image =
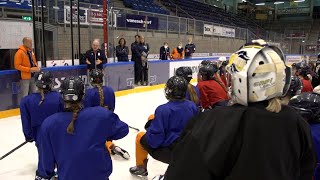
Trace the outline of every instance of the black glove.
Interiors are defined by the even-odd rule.
[[[150,126],[152,121],[149,120],[149,122],[148,120],[144,127],[146,131]]]
[[[32,138],[26,138],[26,141],[30,143],[34,142],[34,139]]]

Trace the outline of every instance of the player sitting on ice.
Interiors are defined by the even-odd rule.
[[[191,101],[195,103],[199,108],[200,106],[200,93],[198,87],[195,86],[190,83],[190,82],[192,78],[192,69],[189,67],[178,67],[180,68],[176,69],[176,73],[175,71],[176,76],[180,76],[184,78],[188,83],[188,86],[186,94],[186,99]]]
[[[49,71],[42,71],[35,74],[34,79],[36,85],[38,89],[38,92],[27,96],[22,99],[20,106],[20,111],[23,131],[26,141],[31,142],[35,141],[35,143],[39,153],[39,139],[40,129],[43,122],[46,118],[58,112],[62,112],[64,108],[63,101],[60,94],[58,92],[52,91],[54,81],[53,76]]]
[[[224,60],[221,64],[220,68],[219,66],[219,70],[218,72],[220,73],[218,73],[222,82],[224,83],[225,87],[229,88],[231,85],[231,77],[230,73],[226,70],[226,66],[227,66],[229,62],[228,60]]]
[[[90,72],[90,81],[93,88],[87,90],[84,98],[83,105],[84,103],[84,108],[91,107],[100,106],[105,108],[113,112],[114,112],[115,108],[115,96],[114,92],[112,88],[107,86],[103,86],[103,76],[104,76],[101,70],[97,70],[95,69]],[[106,146],[110,154],[115,155],[115,154],[119,155],[125,159],[129,159],[130,157],[129,153],[123,149],[118,146],[114,146],[116,145],[111,141],[106,141]]]
[[[201,114],[190,121],[180,138],[173,152],[171,161],[164,178],[166,180],[212,180],[216,179],[241,180],[304,180],[311,179],[315,165],[313,146],[309,126],[303,118],[292,108],[281,104],[280,98],[286,93],[290,83],[291,72],[284,62],[284,56],[279,48],[259,42],[247,44],[231,56],[227,69],[232,75],[232,106],[218,107]]]
[[[313,144],[318,158],[317,163],[314,174],[314,180],[320,180],[320,163],[319,159],[320,155],[320,97],[318,89],[315,88],[315,89],[314,93],[303,93],[300,95],[294,97],[289,101],[289,105],[295,108],[309,123],[311,128],[311,133],[313,141]]]
[[[49,179],[54,175],[54,166],[57,165],[60,180],[108,180],[112,170],[112,161],[105,145],[106,140],[116,140],[125,137],[129,131],[127,124],[121,121],[116,114],[102,107],[90,107],[82,109],[82,101],[84,94],[84,84],[80,78],[76,77],[65,78],[61,85],[61,91],[65,104],[65,112],[57,113],[49,117],[43,122],[40,133],[40,153],[38,168],[36,175],[36,180]]]
[[[180,135],[186,124],[190,119],[198,114],[198,109],[194,103],[188,100],[185,100],[187,88],[187,84],[188,84],[184,78],[177,76],[172,76],[167,82],[165,88],[165,96],[170,101],[158,107],[155,112],[153,121],[148,121],[149,127],[147,125],[147,132],[141,132],[137,135],[136,140],[136,166],[131,168],[130,169],[130,173],[137,176],[144,177],[148,175],[147,167],[148,155],[149,154],[155,159],[165,163],[169,163],[171,158],[171,153]]]
[[[211,109],[217,106],[226,106],[228,103],[229,98],[227,89],[224,85],[222,81],[217,78],[218,74],[218,68],[216,64],[212,63],[202,63],[199,68],[199,76],[201,80],[198,82],[197,87],[199,88],[200,92],[200,102],[203,109]]]
[[[303,86],[302,92],[312,92],[313,90],[313,86],[312,86],[310,77],[311,77],[310,73],[311,71],[310,67],[305,63],[304,62],[300,62],[295,65],[296,72],[295,75],[299,77],[301,79]]]

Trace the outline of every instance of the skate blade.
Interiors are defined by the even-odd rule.
[[[124,159],[129,160],[130,159],[130,155],[128,153],[124,153],[126,154],[122,154],[124,155],[122,156]]]
[[[148,180],[148,176],[146,175],[147,176],[139,175],[131,174],[131,175],[140,179],[147,180]]]
[[[123,150],[119,147],[115,147],[115,151],[116,149],[115,153],[125,159],[128,160],[130,159],[130,157],[129,153]]]

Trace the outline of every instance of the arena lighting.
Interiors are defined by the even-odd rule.
[[[285,2],[281,1],[277,1],[279,2],[274,2],[274,4],[283,4]]]
[[[299,3],[300,2],[304,2],[306,0],[296,0],[293,2]]]
[[[258,3],[254,5],[260,6],[264,6],[266,4],[264,3]]]
[[[0,2],[0,4],[7,4],[7,2]]]
[[[61,9],[57,6],[53,6],[52,8],[57,10]]]

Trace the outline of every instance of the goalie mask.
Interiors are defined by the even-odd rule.
[[[232,75],[232,97],[234,102],[239,104],[246,105],[250,102],[257,102],[271,99],[276,97],[280,97],[286,94],[290,84],[291,73],[291,69],[285,65],[285,59],[283,54],[281,50],[274,46],[269,46],[262,40],[258,40],[260,41],[255,41],[251,44],[247,44],[244,46],[230,57],[229,64],[227,65],[227,69]]]

